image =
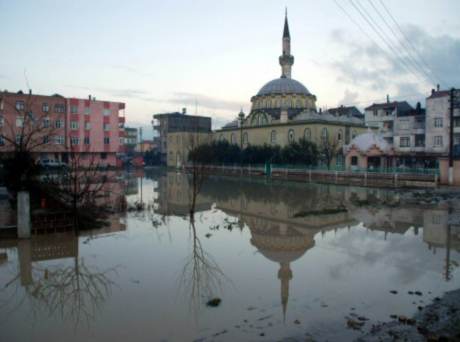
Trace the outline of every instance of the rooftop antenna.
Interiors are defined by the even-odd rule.
[[[31,89],[28,78],[27,77],[27,72],[25,67],[24,70],[24,76],[27,88],[28,88],[29,92],[31,92]]]

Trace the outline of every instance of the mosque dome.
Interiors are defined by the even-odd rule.
[[[267,83],[261,88],[257,94],[257,96],[260,96],[276,94],[293,94],[312,95],[308,90],[303,84],[298,81],[291,78],[281,77],[276,79],[272,80]]]

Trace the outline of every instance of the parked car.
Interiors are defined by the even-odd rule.
[[[58,160],[50,159],[42,159],[44,160],[39,160],[39,164],[44,167],[47,168],[62,168],[67,166],[67,164]]]

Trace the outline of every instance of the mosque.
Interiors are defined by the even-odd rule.
[[[320,146],[325,139],[338,141],[340,146],[349,143],[352,138],[366,130],[364,123],[364,116],[354,107],[344,107],[332,108],[326,111],[317,110],[316,101],[316,96],[309,91],[306,86],[292,77],[292,69],[294,62],[294,57],[291,53],[291,39],[287,14],[286,13],[282,38],[282,52],[278,59],[281,67],[281,76],[268,82],[260,88],[256,95],[251,98],[251,109],[247,116],[241,111],[237,118],[213,133],[213,140],[226,140],[232,143],[245,146],[249,144],[256,145],[270,144],[283,146],[297,140],[303,138],[313,141]]]
[[[168,152],[167,165],[171,167],[179,167],[187,164],[191,140],[197,144],[209,142],[211,140],[225,140],[242,148],[252,145],[278,145],[282,147],[303,138],[313,142],[320,148],[327,143],[333,144],[336,148],[336,153],[332,159],[332,164],[343,165],[344,161],[342,147],[348,144],[356,136],[367,131],[364,122],[364,115],[355,107],[349,107],[341,106],[323,111],[317,109],[316,102],[317,98],[300,82],[292,78],[292,69],[294,62],[294,57],[291,53],[291,39],[287,14],[286,12],[282,37],[282,51],[279,57],[279,63],[281,67],[281,76],[270,81],[261,87],[257,94],[251,97],[251,109],[247,116],[242,110],[234,120],[228,123],[221,128],[212,132],[198,133],[175,132],[168,134]]]

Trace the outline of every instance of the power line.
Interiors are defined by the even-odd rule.
[[[391,25],[390,26],[385,18],[371,0],[368,0],[368,1],[385,25],[391,32],[394,37],[396,40],[405,51],[408,57],[413,63],[416,67],[420,69],[424,74],[429,79],[435,84],[437,83],[433,76],[428,73],[425,68],[412,54],[413,53],[407,46],[404,41],[399,39]]]
[[[380,3],[397,28],[403,38],[409,45],[412,49],[413,52],[417,55],[420,60],[431,73],[439,80],[445,83],[443,79],[434,73],[434,71],[430,67],[426,61],[423,56],[416,47],[411,42],[404,32],[401,27],[396,20],[382,0],[379,0]]]
[[[380,50],[389,60],[393,60],[395,58],[389,54],[384,48],[382,48],[380,44],[376,42],[376,41],[368,32],[364,30],[360,24],[345,10],[345,8],[340,5],[337,1],[338,0],[334,0],[334,2],[337,6],[360,30],[365,36],[377,46]],[[413,73],[417,79],[418,75],[414,73],[411,69],[404,65],[404,66],[408,71]]]
[[[398,51],[388,40],[385,33],[363,6],[358,2],[355,4],[353,0],[349,0],[352,5],[360,15],[385,44],[395,55],[400,61],[403,66],[417,78],[421,78],[422,81],[425,81],[425,78],[418,73],[418,69],[413,66],[404,59],[400,57]]]

